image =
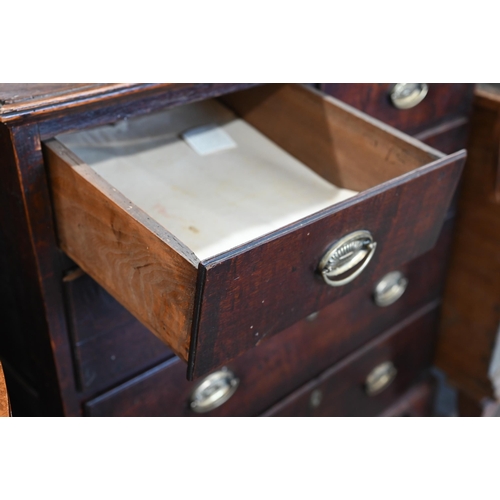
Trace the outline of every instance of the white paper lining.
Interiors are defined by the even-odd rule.
[[[58,140],[71,150],[114,187],[183,242],[202,260],[226,251],[355,195],[354,191],[338,188],[319,176],[217,101],[200,102],[86,131],[58,136]],[[181,137],[189,129],[215,123],[237,144],[236,148],[226,149],[203,156],[195,152]]]

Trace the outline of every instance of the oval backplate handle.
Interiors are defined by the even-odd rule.
[[[367,395],[374,396],[388,388],[395,378],[397,374],[397,370],[391,361],[386,361],[376,366],[369,374],[366,379],[365,388]]]
[[[329,285],[335,287],[342,286],[350,282],[360,275],[373,257],[377,244],[374,240],[370,232],[365,230],[358,230],[343,237],[331,246],[324,255],[319,264],[318,269],[324,281]]]
[[[225,367],[207,376],[196,386],[191,395],[190,400],[190,408],[197,413],[206,413],[224,404],[235,392],[239,384],[239,380],[234,373]]]
[[[374,291],[374,300],[377,306],[382,307],[388,306],[396,302],[404,293],[408,285],[408,279],[399,271],[392,271],[385,275],[377,284]]]
[[[394,106],[399,109],[410,109],[418,105],[426,96],[428,92],[428,85],[424,83],[396,83],[391,90],[390,95],[391,100]]]

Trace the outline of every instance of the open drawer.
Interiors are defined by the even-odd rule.
[[[464,162],[465,151],[447,156],[338,101],[301,85],[265,85],[210,101],[192,104],[90,130],[60,136],[44,143],[45,156],[50,178],[59,242],[65,252],[188,364],[188,378],[200,376],[364,284],[383,268],[395,268],[432,248],[437,238]]]

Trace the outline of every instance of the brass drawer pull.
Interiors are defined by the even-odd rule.
[[[314,409],[319,407],[323,399],[323,394],[321,390],[320,389],[316,389],[311,393],[309,403],[310,403],[310,407]]]
[[[390,96],[391,100],[394,106],[399,109],[410,109],[418,105],[426,96],[428,92],[428,85],[424,83],[398,83],[391,89]]]
[[[369,231],[363,230],[359,230],[343,237],[330,247],[321,260],[319,264],[318,268],[324,280],[328,285],[336,287],[345,285],[355,279],[365,268],[373,256],[377,245]],[[346,277],[340,279],[339,277],[354,269],[354,271]]]
[[[374,396],[380,393],[388,387],[394,380],[397,374],[397,370],[391,361],[387,361],[382,363],[374,368],[369,374],[366,379],[365,385],[365,389],[368,396]]]
[[[377,284],[374,291],[374,300],[377,306],[382,307],[388,306],[396,302],[404,293],[408,284],[407,278],[399,271],[394,271],[385,275]]]
[[[197,413],[206,413],[220,406],[232,397],[239,385],[239,380],[234,373],[225,367],[209,375],[202,380],[193,391],[190,398],[190,408]]]

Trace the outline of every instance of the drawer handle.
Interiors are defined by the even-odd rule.
[[[375,251],[377,244],[374,240],[370,232],[365,230],[359,230],[343,237],[329,248],[321,260],[319,264],[318,268],[324,280],[328,285],[336,287],[345,285],[353,280],[363,271],[370,261]],[[351,271],[352,271],[347,277],[339,278],[339,277]]]
[[[197,413],[206,413],[220,406],[230,399],[238,387],[240,381],[228,368],[224,367],[219,370],[205,377],[196,387],[193,391],[190,398],[190,408]]]
[[[388,306],[396,302],[404,293],[408,284],[407,278],[399,271],[394,271],[385,275],[377,284],[374,291],[374,300],[377,306],[382,307]]]
[[[410,109],[418,105],[426,96],[428,92],[428,85],[424,83],[396,83],[390,93],[391,100],[394,106],[399,109]]]
[[[394,380],[397,374],[397,370],[391,361],[387,361],[382,363],[374,368],[369,374],[366,379],[365,385],[366,393],[370,396],[374,396],[380,393],[388,387]]]

